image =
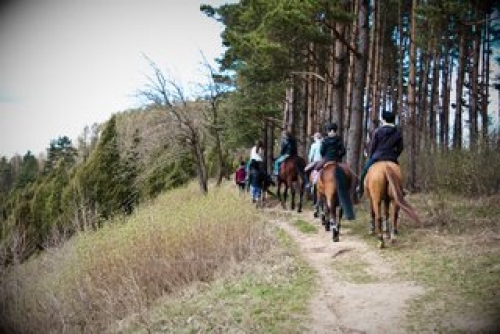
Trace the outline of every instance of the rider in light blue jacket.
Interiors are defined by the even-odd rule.
[[[320,151],[322,141],[322,137],[321,133],[318,132],[314,134],[313,139],[314,137],[314,142],[311,144],[309,153],[308,158],[308,163],[314,162],[316,161],[320,161],[322,158]]]

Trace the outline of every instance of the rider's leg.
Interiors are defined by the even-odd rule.
[[[372,158],[368,159],[364,166],[362,171],[360,177],[359,183],[357,189],[358,197],[360,197],[363,195],[364,189],[364,181],[367,173],[371,165],[375,162]]]

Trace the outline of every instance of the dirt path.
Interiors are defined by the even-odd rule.
[[[299,216],[289,219],[279,218],[274,221],[297,242],[301,249],[303,256],[316,271],[318,275],[318,289],[310,304],[310,313],[312,317],[310,328],[310,333],[404,333],[405,314],[407,302],[424,292],[423,288],[412,282],[398,280],[391,265],[381,257],[379,249],[373,248],[350,233],[347,221],[343,226],[341,232],[341,241],[333,244],[331,233],[324,231],[318,220],[314,220],[311,213],[304,213]],[[301,232],[289,222],[295,219],[301,219],[313,223],[320,229],[319,233],[307,234]],[[348,274],[358,274],[358,279],[350,279]],[[344,268],[354,267],[347,270],[347,276]]]

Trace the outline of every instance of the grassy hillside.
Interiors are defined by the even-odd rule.
[[[270,332],[299,327],[299,318],[289,317],[294,313],[302,313],[311,284],[312,274],[297,257],[284,238],[260,217],[252,205],[238,196],[235,190],[226,187],[212,191],[206,196],[200,196],[196,184],[164,194],[151,203],[142,206],[126,220],[112,222],[97,232],[81,233],[60,248],[50,250],[2,274],[0,285],[0,323],[11,333],[92,332],[156,328],[210,330],[216,325]],[[204,313],[215,308],[222,309],[216,318],[205,318]],[[186,294],[196,294],[195,299],[179,304]],[[172,315],[163,320],[163,313]]]

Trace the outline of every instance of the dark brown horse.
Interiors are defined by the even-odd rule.
[[[402,176],[400,168],[396,163],[385,161],[380,161],[372,165],[368,171],[364,184],[365,190],[370,202],[371,216],[371,227],[372,233],[379,235],[379,244],[380,248],[385,247],[384,238],[384,233],[382,226],[381,204],[384,202],[386,232],[387,236],[392,242],[396,242],[396,236],[398,233],[398,217],[400,208],[415,222],[421,225],[421,220],[411,205],[404,199],[402,183]],[[392,202],[392,208],[389,207]]]
[[[321,207],[323,211],[321,218],[326,231],[332,230],[333,241],[338,243],[340,234],[341,220],[345,210],[347,220],[353,220],[355,217],[351,199],[350,191],[353,179],[351,171],[347,164],[334,162],[330,162],[325,165],[321,174],[318,178],[316,185],[316,195],[317,201],[315,211],[315,218],[318,214]],[[337,208],[339,208],[338,213],[337,217]]]
[[[305,167],[305,161],[302,157],[296,156],[290,156],[283,161],[280,165],[277,180],[277,195],[284,209],[286,209],[286,204],[289,187],[291,191],[291,209],[295,210],[295,198],[296,190],[299,190],[299,202],[297,210],[299,213],[302,211],[304,190],[305,188],[305,174],[302,172]],[[281,195],[281,186],[284,185],[283,199]]]

